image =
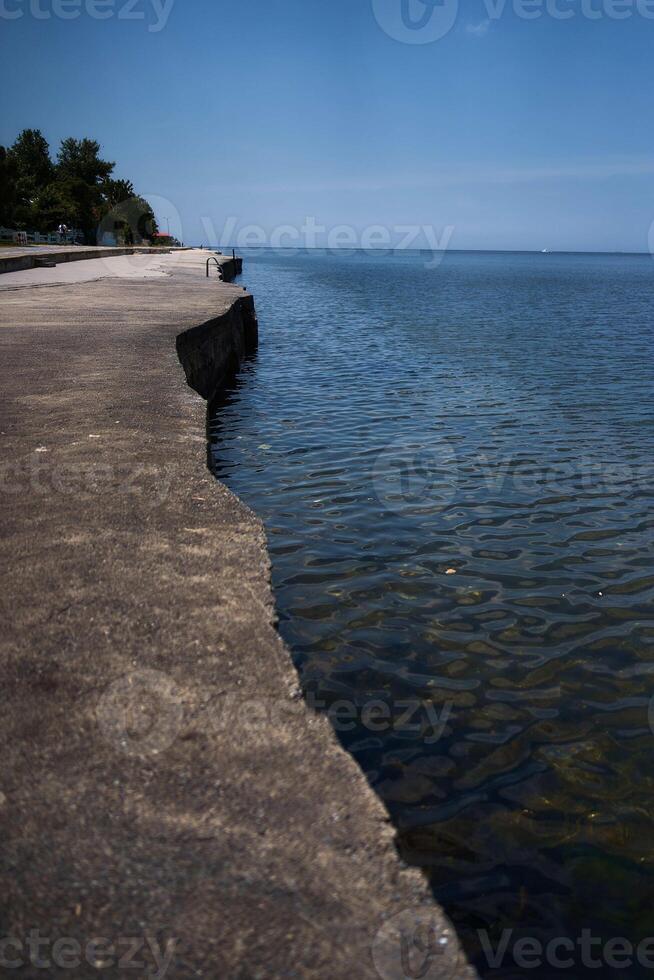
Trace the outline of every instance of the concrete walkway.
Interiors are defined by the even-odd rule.
[[[210,260],[210,277],[215,279],[218,273],[214,258],[224,268],[228,279],[232,271],[233,260],[214,251],[198,249],[163,252],[161,250],[115,254],[119,250],[103,249],[86,250],[95,253],[92,258],[60,262],[51,267],[37,267],[0,274],[0,290],[30,287],[30,286],[71,284],[95,281],[108,278],[136,278],[161,277],[177,270],[206,275],[206,262]],[[22,256],[26,250],[18,250]]]
[[[149,246],[126,246],[118,247],[96,246],[44,245],[30,246],[0,247],[0,275],[16,271],[27,270],[45,264],[55,263],[60,264],[126,255],[143,254],[161,255],[176,250]]]
[[[142,255],[132,255],[121,257],[106,257],[61,264],[55,266],[5,273],[0,276],[0,291],[18,288],[25,288],[40,285],[52,285],[71,284],[95,281],[105,278],[139,278],[164,276],[163,263],[168,256]]]
[[[177,264],[168,256],[154,278],[105,278],[101,281],[4,290],[0,299],[2,543],[2,738],[4,761],[0,789],[2,939],[0,973],[29,977],[149,976],[217,980],[289,977],[403,979],[407,953],[428,965],[427,980],[473,976],[418,872],[401,868],[385,812],[352,759],[340,749],[325,718],[310,714],[301,698],[288,652],[276,634],[264,532],[258,519],[206,470],[205,402],[187,385],[176,351],[176,337],[186,331],[180,349],[193,379],[238,349],[254,324],[252,300],[241,287],[206,280],[201,254],[188,253]]]

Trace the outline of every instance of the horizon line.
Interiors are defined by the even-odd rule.
[[[394,246],[364,248],[360,246],[298,245],[245,245],[231,244],[218,246],[199,244],[194,244],[188,247],[203,248],[216,251],[222,248],[248,250],[261,249],[279,251],[309,251],[378,252],[383,253],[387,252],[446,253],[450,252],[457,253],[523,254],[546,255],[616,255],[649,257],[654,260],[654,255],[648,251],[610,250],[548,249],[544,251],[540,249],[496,248],[448,248],[442,249],[420,248],[401,248]]]

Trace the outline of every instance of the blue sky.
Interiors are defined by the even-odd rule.
[[[279,225],[303,226],[306,216],[328,229],[346,223],[360,232],[369,225],[383,225],[395,240],[398,225],[427,225],[440,237],[445,228],[452,248],[536,248],[646,251],[654,212],[654,111],[651,99],[654,2],[630,0],[547,0],[551,7],[517,7],[513,0],[447,0],[431,9],[415,0],[0,0],[3,57],[0,62],[0,143],[10,143],[23,126],[41,128],[53,145],[67,135],[96,137],[120,174],[129,177],[188,243],[220,239],[229,218],[235,230],[258,224],[268,235]],[[420,16],[428,17],[427,30],[444,36],[421,44]],[[403,2],[414,25],[400,18]]]

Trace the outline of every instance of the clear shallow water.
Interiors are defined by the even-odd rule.
[[[309,699],[331,708],[337,731],[393,814],[405,859],[426,869],[435,890],[485,977],[561,976],[561,967],[516,968],[509,953],[496,969],[480,953],[480,928],[495,946],[507,927],[519,936],[579,938],[585,928],[604,939],[654,937],[654,740],[647,713],[654,688],[654,262],[648,257],[452,253],[434,270],[428,254],[373,255],[250,251],[243,280],[255,294],[261,330],[259,355],[246,366],[210,422],[215,473],[260,513],[267,526],[281,632],[292,650]],[[625,976],[604,962],[591,976]],[[652,975],[654,970],[632,966],[628,976]],[[577,955],[570,976],[586,975]]]

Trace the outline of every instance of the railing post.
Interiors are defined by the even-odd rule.
[[[210,256],[206,261],[206,277],[209,278],[209,265],[212,260],[215,262],[220,274],[222,272],[220,264],[215,256]],[[220,277],[222,278],[222,274]]]

